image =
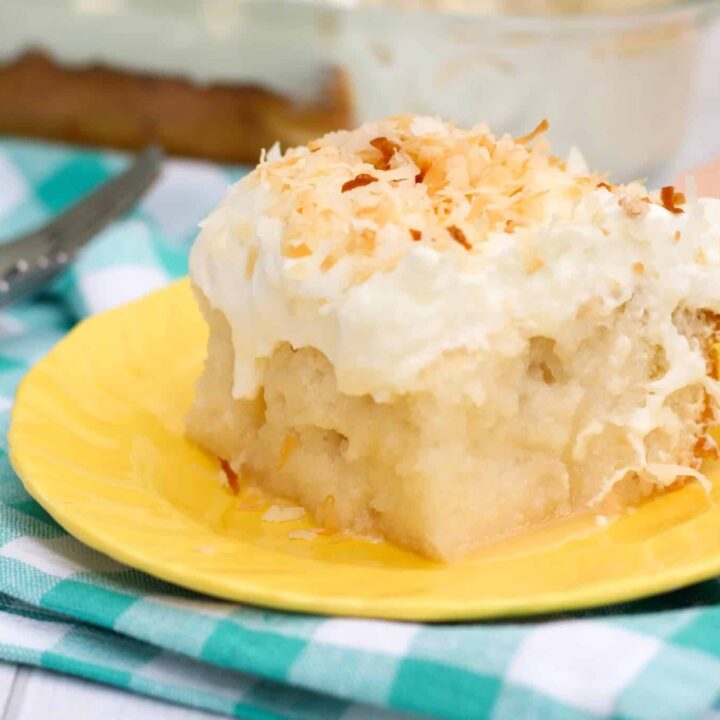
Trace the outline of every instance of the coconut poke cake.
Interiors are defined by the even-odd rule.
[[[719,396],[714,345],[720,324],[720,200],[687,197],[670,187],[651,193],[638,183],[616,185],[586,169],[579,156],[564,162],[549,153],[542,123],[525,138],[496,137],[483,124],[466,130],[430,117],[399,116],[334,134],[283,152],[274,146],[251,173],[235,185],[204,223],[191,255],[191,279],[210,330],[207,360],[188,423],[191,437],[227,463],[241,478],[300,503],[316,516],[332,506],[337,528],[374,534],[431,557],[451,561],[483,543],[533,525],[577,513],[621,508],[682,482],[705,482],[699,465],[715,448],[708,432],[715,420]]]
[[[227,161],[255,162],[261,147],[267,147],[278,139],[287,144],[298,144],[350,123],[353,112],[348,80],[328,49],[333,30],[331,8],[290,3],[279,8],[276,3],[142,1],[129,3],[106,0],[4,0],[0,4],[0,133],[43,138],[75,143],[137,149],[155,141],[169,153]]]

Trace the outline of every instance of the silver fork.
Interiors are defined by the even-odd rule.
[[[0,308],[36,292],[66,268],[76,254],[88,241],[113,220],[132,207],[154,180],[158,173],[163,155],[158,147],[150,147],[141,153],[127,169],[43,227],[0,246]]]

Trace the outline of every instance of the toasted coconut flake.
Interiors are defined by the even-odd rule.
[[[633,271],[637,274],[641,275],[644,274],[646,268],[645,267],[644,263],[640,262],[635,262],[632,267]]]
[[[680,241],[682,236],[680,231],[678,230],[676,230],[674,234],[674,241],[676,242]]]
[[[447,126],[443,121],[436,117],[424,116],[416,116],[411,119],[409,129],[411,133],[421,138],[424,138],[429,135],[443,135],[447,134]]]
[[[472,245],[468,241],[463,230],[455,225],[450,225],[447,229],[449,233],[454,240],[461,245],[467,250],[472,250]]]
[[[661,203],[666,209],[674,214],[680,214],[684,212],[681,208],[676,207],[676,196],[678,195],[673,186],[665,186],[661,188],[660,195]]]
[[[256,245],[251,245],[248,250],[246,261],[245,272],[245,276],[248,280],[253,274],[254,270],[257,260],[258,256],[258,250]]]
[[[367,173],[361,173],[343,184],[341,190],[342,193],[348,192],[360,187],[366,186],[379,180],[375,177]]]
[[[386,253],[378,249],[390,238],[397,237],[395,228],[410,228],[439,250],[447,250],[456,243],[473,253],[493,234],[546,225],[557,219],[570,219],[578,203],[597,188],[600,176],[572,174],[561,162],[549,155],[544,138],[518,143],[508,136],[497,139],[482,125],[467,131],[433,119],[433,131],[418,135],[413,133],[416,117],[396,116],[357,131],[333,133],[312,143],[313,153],[306,147],[288,150],[280,160],[262,165],[256,171],[258,178],[274,191],[269,196],[272,202],[263,215],[269,234],[278,232],[272,221],[282,219],[282,243],[286,257],[318,256],[323,271],[327,271],[349,254],[368,256],[368,260],[352,269],[350,282],[358,284],[398,262],[403,251]],[[404,232],[408,252],[418,235],[409,229]],[[371,184],[371,192],[351,192]],[[369,234],[361,235],[365,229],[375,232],[374,243]],[[337,202],[340,188],[346,195],[342,202]],[[537,129],[536,136],[545,128],[542,122]]]
[[[549,128],[549,123],[547,119],[540,120],[540,122],[531,133],[530,133],[515,140],[516,143],[524,145],[529,143],[533,140],[538,136],[546,132]]]
[[[299,440],[295,433],[288,433],[285,437],[281,446],[277,467],[278,470],[282,470],[299,444]]]
[[[383,136],[370,140],[370,145],[380,152],[382,154],[382,158],[380,162],[376,164],[376,168],[379,169],[385,170],[389,168],[392,157],[400,150],[400,146],[396,143]]]
[[[700,437],[695,445],[693,453],[697,459],[710,459],[717,460],[719,456],[718,453],[718,447],[714,440],[708,435]]]
[[[630,196],[624,196],[620,199],[619,203],[627,216],[635,218],[644,216],[649,210],[648,205],[638,198]]]
[[[276,523],[294,521],[300,519],[305,516],[306,512],[304,508],[298,506],[288,507],[276,505],[272,505],[262,516],[262,520],[266,522],[272,522]]]
[[[536,255],[534,255],[529,258],[525,264],[525,269],[527,274],[531,275],[537,272],[544,267],[545,263],[541,258]]]
[[[224,459],[221,459],[221,467],[227,481],[227,485],[233,494],[237,495],[240,489],[240,485],[238,475],[233,469],[228,461]]]
[[[411,228],[409,231],[411,237],[413,241],[420,241],[422,237],[422,232],[419,230]]]
[[[283,248],[283,256],[290,259],[298,259],[312,255],[312,250],[304,243],[300,243],[296,245],[289,245]]]
[[[316,512],[316,518],[318,523],[322,526],[324,533],[329,534],[334,534],[339,532],[339,526],[336,519],[335,510],[335,499],[333,495],[328,495],[320,504]]]
[[[694,258],[696,264],[703,265],[708,265],[708,259],[704,251],[700,247],[696,252]]]
[[[715,380],[720,380],[720,346],[713,344],[708,349],[707,354],[708,372],[709,376]],[[705,395],[705,413],[703,417],[703,421],[708,422],[714,419],[711,400],[707,393]]]
[[[601,181],[599,182],[598,182],[596,187],[605,189],[611,192],[615,191],[614,190],[614,187],[610,184],[606,182],[602,181]]]
[[[328,271],[338,262],[339,258],[333,255],[327,255],[323,260],[320,265],[320,269],[324,272]]]
[[[376,246],[376,233],[372,230],[367,229],[360,232],[355,238],[351,239],[348,248],[350,252],[366,255],[372,255]]]

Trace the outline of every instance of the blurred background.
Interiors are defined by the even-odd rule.
[[[658,183],[686,165],[720,154],[720,0],[308,0],[0,0],[0,134],[133,150],[157,140],[172,154],[236,163],[256,162],[260,149],[278,140],[287,147],[323,133],[400,111],[439,115],[468,126],[483,121],[496,131],[524,135],[546,116],[550,122],[550,142],[560,156],[576,145],[593,166],[620,181],[642,177]]]

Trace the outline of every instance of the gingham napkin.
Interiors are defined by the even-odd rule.
[[[14,389],[30,365],[53,345],[78,319],[154,289],[185,271],[187,250],[197,222],[239,173],[206,164],[172,161],[160,181],[135,212],[101,234],[72,269],[41,297],[0,314],[0,593],[0,659],[50,668],[178,702],[245,718],[346,719],[404,717],[403,712],[450,718],[573,720],[592,718],[639,720],[720,718],[720,584],[714,581],[645,602],[571,617],[522,622],[428,625],[294,615],[205,599],[117,564],[68,537],[24,491],[7,460],[5,438]],[[0,142],[0,237],[6,238],[50,216],[124,165],[123,157],[13,141]]]

